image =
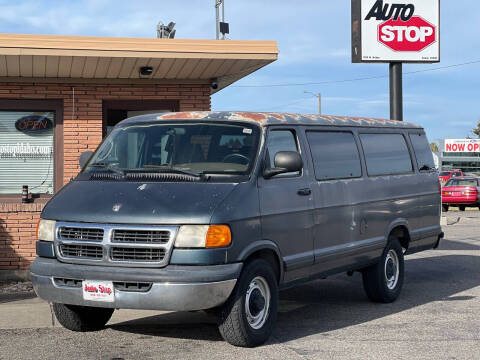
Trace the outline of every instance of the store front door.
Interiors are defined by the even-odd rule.
[[[175,100],[109,100],[103,102],[103,137],[105,137],[116,124],[129,117],[146,114],[160,113],[176,111],[179,111],[179,102]]]

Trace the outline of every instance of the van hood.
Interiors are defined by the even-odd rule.
[[[98,223],[147,224],[208,224],[215,209],[238,184],[226,183],[206,183],[202,182],[190,183],[155,183],[99,181],[72,181],[53,197],[44,207],[41,218],[62,221]]]

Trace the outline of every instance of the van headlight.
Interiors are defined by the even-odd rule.
[[[48,241],[52,241],[53,243],[55,236],[55,227],[56,221],[52,220],[50,220],[40,219],[37,225],[37,227],[36,236],[37,240]]]
[[[231,234],[229,226],[225,225],[182,225],[179,229],[175,242],[175,248],[212,248],[225,247],[231,245]]]

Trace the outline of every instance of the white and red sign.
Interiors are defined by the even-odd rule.
[[[480,139],[445,139],[444,152],[480,152]]]
[[[100,281],[86,280],[82,282],[82,288],[83,296],[84,300],[97,301],[110,302],[114,302],[114,291],[113,282],[107,281]]]
[[[352,0],[352,41],[353,51],[352,58],[354,62],[426,62],[430,63],[440,61],[440,17],[439,13],[440,0]]]

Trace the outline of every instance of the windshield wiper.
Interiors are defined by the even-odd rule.
[[[161,170],[161,172],[170,173],[174,173],[192,176],[195,177],[205,179],[205,174],[203,173],[199,173],[191,171],[185,170],[181,168],[169,165],[153,165],[147,164],[142,166],[144,167],[142,168],[149,168],[159,170]]]
[[[108,170],[124,177],[125,173],[121,170],[113,166],[109,163],[101,162],[97,162],[89,165],[91,167],[102,168],[106,170]]]

